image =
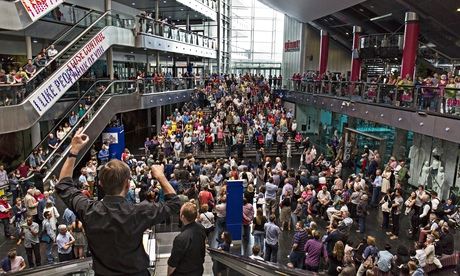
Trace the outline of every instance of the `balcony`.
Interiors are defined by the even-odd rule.
[[[171,52],[188,55],[198,56],[206,58],[217,59],[217,42],[215,39],[193,32],[182,29],[169,24],[144,17],[140,20],[143,22],[139,25],[138,35],[136,41],[136,46],[140,48]]]
[[[287,92],[284,96],[286,100],[291,102],[308,104],[338,113],[400,128],[458,143],[460,142],[460,89],[451,87],[438,87],[422,85],[392,85],[377,83],[327,81],[304,80],[292,82],[293,91]]]

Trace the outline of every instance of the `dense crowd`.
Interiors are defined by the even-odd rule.
[[[165,200],[163,191],[151,173],[150,166],[164,163],[164,174],[176,191],[181,202],[196,209],[196,221],[205,228],[209,245],[216,236],[219,249],[230,251],[232,240],[226,226],[226,180],[243,180],[244,196],[242,209],[243,241],[253,245],[251,259],[277,262],[282,230],[292,235],[292,247],[289,257],[289,266],[312,271],[326,270],[331,275],[368,275],[378,270],[399,275],[418,275],[442,267],[441,258],[454,254],[454,232],[460,221],[460,212],[455,203],[455,199],[440,200],[435,191],[426,191],[423,184],[409,194],[409,171],[405,161],[391,158],[385,163],[378,152],[367,147],[362,148],[360,166],[356,168],[351,159],[344,160],[344,143],[336,133],[323,153],[298,131],[293,111],[285,108],[282,100],[263,77],[248,75],[240,76],[212,75],[197,88],[193,101],[174,111],[164,122],[159,133],[146,139],[144,156],[137,159],[126,149],[121,158],[131,169],[130,187],[126,197],[126,201],[136,204],[144,201],[161,202]],[[20,182],[34,166],[24,162],[9,177],[4,168],[0,166],[0,183],[14,183],[13,202],[9,203],[5,197],[0,203],[0,208],[6,236],[24,243],[29,268],[41,264],[40,243],[44,244],[48,262],[55,262],[53,242],[58,244],[58,259],[62,261],[87,256],[87,245],[82,224],[69,208],[65,210],[62,219],[54,204],[53,188],[57,181],[54,177],[47,186],[42,184],[39,173],[33,182]],[[81,171],[77,182],[84,196],[100,200],[104,197],[103,188],[97,184],[100,168],[112,159],[107,144],[103,144],[101,151],[91,148],[90,157]],[[391,240],[410,238],[414,244],[401,243],[397,248],[392,248],[389,242],[367,235],[368,215],[378,209],[382,216],[381,227]],[[2,263],[3,270],[23,269],[26,265],[22,257],[13,249]],[[299,168],[288,167],[287,162],[294,148],[302,152]],[[224,147],[226,155],[219,158],[197,159],[200,155],[213,152],[215,147]],[[400,221],[405,218],[410,221],[411,229],[407,233],[400,228]],[[256,159],[245,158],[245,153],[249,148],[256,151]],[[212,269],[216,274],[227,269],[217,262]],[[38,152],[36,160],[40,163],[42,153]],[[173,257],[175,266],[182,265]],[[276,147],[276,156],[269,150]],[[355,242],[356,235],[364,239]]]

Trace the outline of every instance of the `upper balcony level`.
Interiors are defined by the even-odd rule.
[[[178,2],[186,6],[195,11],[199,12],[199,13],[213,21],[217,21],[218,3],[216,0],[175,0]]]
[[[450,141],[460,143],[460,88],[456,88],[454,84],[433,86],[426,83],[418,85],[394,85],[379,83],[328,81],[304,80],[291,81],[288,87],[293,90],[285,95],[287,100],[296,103],[310,104],[317,107],[354,117],[376,122]]]

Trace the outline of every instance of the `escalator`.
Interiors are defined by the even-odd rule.
[[[275,263],[268,262],[255,260],[242,256],[229,253],[219,250],[212,248],[207,248],[208,252],[212,259],[214,263],[218,263],[227,270],[227,274],[223,273],[223,275],[231,275],[235,276],[244,275],[250,275],[271,276],[290,275],[294,276],[317,275],[314,273],[303,270],[290,268],[286,266]]]
[[[77,123],[73,126],[56,146],[54,150],[47,152],[45,161],[38,169],[46,169],[44,181],[47,181],[53,175],[57,175],[70,149],[70,142],[73,135],[79,128],[83,128],[84,132],[88,135],[90,140],[86,148],[83,149],[77,159],[77,163],[80,162],[84,155],[106,127],[107,125],[116,114],[135,110],[144,109],[176,103],[190,101],[192,89],[190,89],[142,94],[138,93],[138,86],[146,87],[145,91],[150,91],[149,85],[154,85],[147,83],[142,83],[138,80],[120,80],[103,83],[99,86],[97,86],[87,93],[95,96],[94,102],[86,109],[84,114],[78,118]],[[47,139],[42,142],[47,144]]]
[[[64,47],[51,60],[34,75],[24,87],[17,87],[14,96],[25,94],[24,99],[15,105],[0,107],[0,115],[3,119],[0,123],[0,133],[7,133],[27,129],[39,120],[75,83],[96,61],[102,55],[113,45],[134,46],[134,37],[132,30],[134,19],[119,13],[108,11],[103,14],[91,11],[77,24],[68,31],[60,38],[54,42]]]

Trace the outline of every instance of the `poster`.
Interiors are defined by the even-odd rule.
[[[55,8],[64,2],[65,1],[59,0],[21,0],[21,2],[32,21],[36,21],[37,20],[54,9]]]
[[[118,133],[116,132],[105,132],[107,133],[102,133],[102,137],[103,143],[109,142],[108,143],[109,145],[114,144],[118,144]]]

